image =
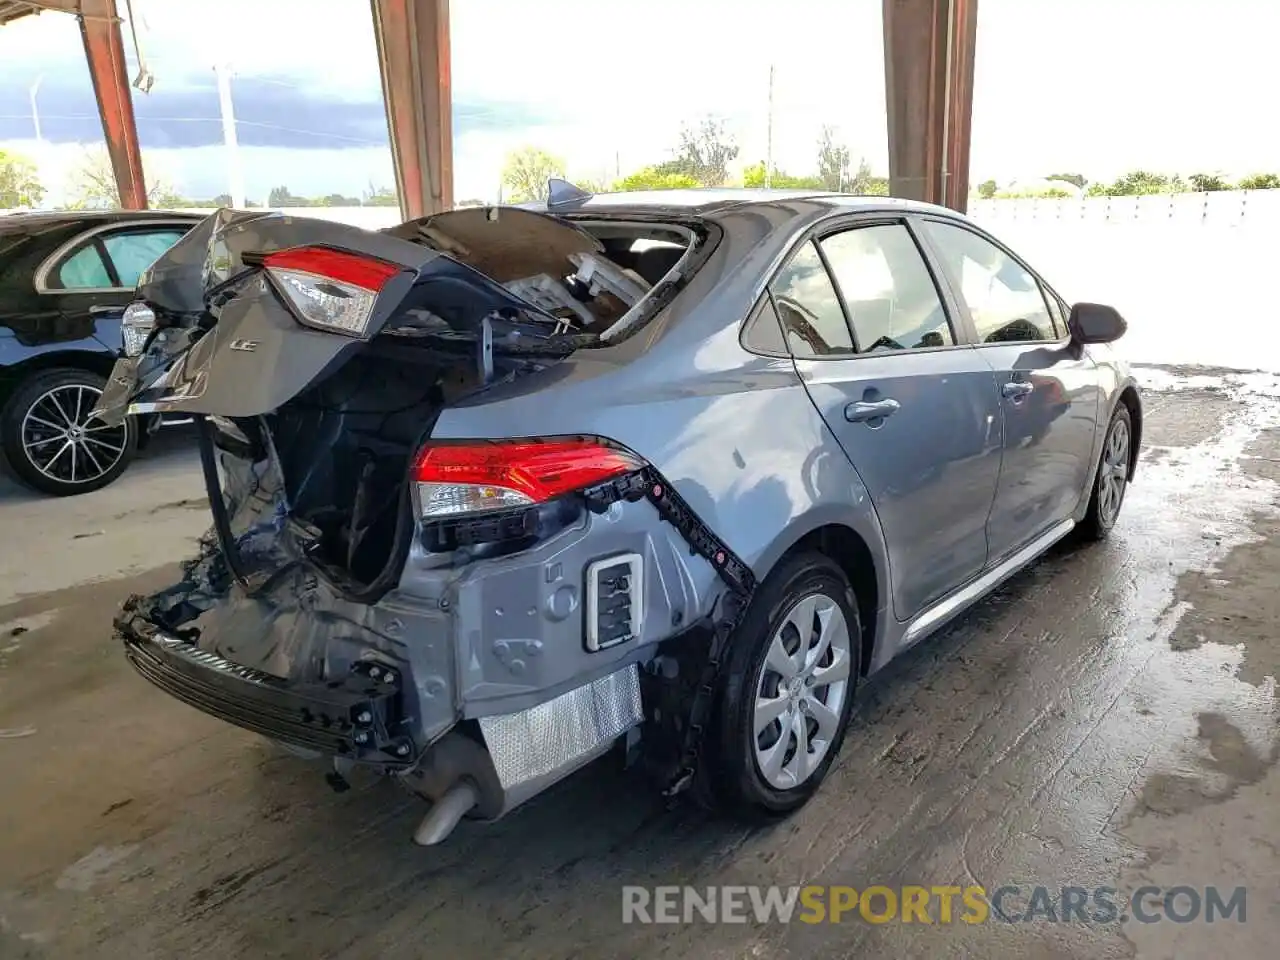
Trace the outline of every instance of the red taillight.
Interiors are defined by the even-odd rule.
[[[389,279],[401,270],[399,266],[375,259],[322,247],[295,247],[274,252],[264,258],[263,263],[267,268],[302,272],[373,291],[380,291]]]
[[[379,293],[388,281],[401,271],[401,267],[377,259],[321,247],[296,247],[271,253],[263,258],[265,268],[302,322],[328,331],[364,337],[368,332]]]
[[[423,517],[440,517],[538,504],[570,492],[579,490],[640,469],[644,464],[633,455],[594,438],[553,438],[542,439],[429,444],[419,453],[414,465],[414,478],[419,485],[419,497]]]

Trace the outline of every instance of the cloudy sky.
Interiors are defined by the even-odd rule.
[[[851,147],[883,172],[886,165],[881,0],[645,0],[452,0],[456,196],[493,198],[504,152],[523,143],[543,146],[568,158],[571,176],[612,176],[667,157],[681,122],[712,112],[724,119],[742,144],[741,163],[765,156],[769,67],[774,66],[774,160],[783,170],[809,172],[821,124],[834,124]],[[980,0],[972,178],[1006,180],[1074,170],[1097,180],[1140,165],[1185,173],[1217,169],[1230,173],[1280,168],[1280,129],[1273,105],[1280,78],[1274,38],[1280,35],[1278,0]],[[151,94],[134,96],[147,164],[190,196],[209,196],[227,189],[213,63],[229,61],[249,195],[257,198],[281,183],[297,194],[352,193],[393,182],[368,3],[356,0],[134,0],[143,55],[157,82]],[[75,20],[47,13],[0,29],[0,143],[37,156],[54,201],[85,143],[101,137]],[[35,142],[32,88],[43,141]]]

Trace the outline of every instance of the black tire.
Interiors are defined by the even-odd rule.
[[[1131,472],[1133,427],[1130,411],[1122,402],[1117,407],[1109,422],[1093,483],[1090,500],[1085,517],[1077,528],[1079,537],[1085,541],[1101,541],[1109,535],[1119,515]],[[1124,480],[1119,486],[1119,502],[1112,507],[1105,497],[1103,489],[1109,467],[1108,451],[1118,424],[1127,438],[1125,460],[1126,472]]]
[[[99,442],[81,444],[77,450],[88,446],[89,454],[75,465],[85,472],[83,479],[72,479],[75,467],[69,471],[65,462],[42,468],[24,442],[24,420],[50,391],[60,388],[87,388],[82,391],[70,391],[80,401],[82,414],[87,416],[89,400],[102,392],[106,380],[94,372],[75,368],[58,368],[42,371],[30,377],[13,392],[0,415],[0,443],[11,471],[22,483],[39,492],[56,496],[66,496],[89,492],[107,486],[122,474],[135,454],[138,442],[137,423],[127,417],[121,433],[111,432],[103,435],[111,441],[111,447],[121,446],[120,454],[114,456]],[[48,406],[39,412],[50,413]],[[82,464],[98,464],[97,468]],[[55,439],[47,442],[57,445]]]
[[[805,804],[820,786],[839,750],[848,727],[860,675],[861,653],[861,626],[854,592],[841,568],[823,553],[807,552],[786,559],[762,582],[735,637],[730,640],[730,651],[720,677],[715,722],[710,727],[702,765],[698,795],[702,803],[734,815],[755,819],[785,816]],[[801,600],[816,593],[833,601],[845,618],[848,631],[850,665],[836,730],[815,770],[799,784],[783,790],[765,780],[757,756],[755,726],[755,701],[771,642],[792,609]],[[793,738],[788,748],[793,756],[797,743]]]

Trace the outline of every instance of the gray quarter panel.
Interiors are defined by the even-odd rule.
[[[656,467],[702,519],[759,576],[764,577],[783,552],[806,533],[824,523],[841,523],[863,536],[878,564],[883,554],[876,517],[863,485],[813,407],[789,360],[750,356],[738,345],[736,324],[707,338],[691,357],[656,349],[603,380],[591,375],[604,367],[603,360],[570,359],[553,373],[565,378],[556,388],[530,396],[509,396],[477,406],[454,407],[443,411],[433,433],[433,438],[492,438],[583,433],[607,437],[629,447]],[[695,587],[702,597],[715,597],[716,574],[704,560],[690,560]],[[648,504],[637,505],[656,527],[658,513]]]

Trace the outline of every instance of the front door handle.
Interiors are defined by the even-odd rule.
[[[873,401],[858,401],[850,403],[845,407],[844,414],[847,421],[856,423],[881,420],[897,411],[900,407],[900,402],[890,398]]]
[[[1034,384],[1028,381],[1013,381],[1005,383],[1002,387],[1002,397],[1016,401],[1020,400],[1030,394],[1034,391]]]

